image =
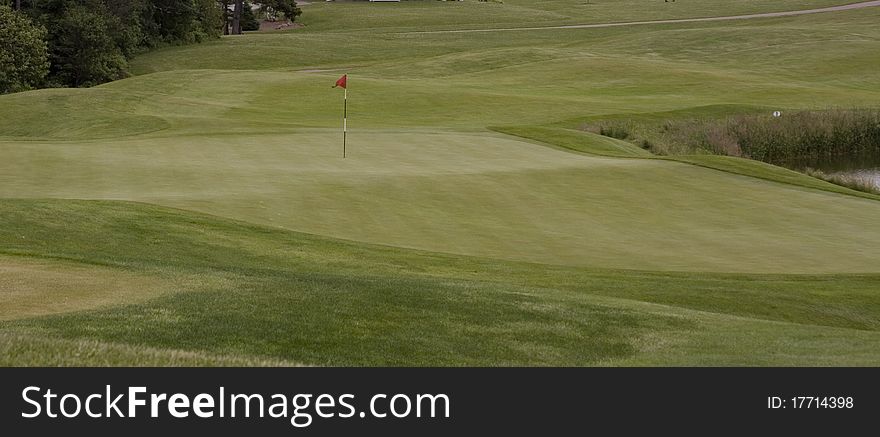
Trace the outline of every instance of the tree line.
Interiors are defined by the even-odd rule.
[[[244,31],[258,30],[260,26],[252,5],[258,6],[260,12],[273,22],[283,18],[292,22],[301,14],[301,9],[297,5],[295,0],[263,0],[251,2],[247,0],[217,0],[220,4],[224,17],[223,21],[224,25],[223,33],[227,35],[232,34],[240,34]]]
[[[241,34],[243,30],[256,30],[260,26],[248,0],[0,0],[0,94],[44,87],[78,87],[91,86],[126,77],[129,60],[138,53],[162,46],[197,43],[226,34]],[[292,21],[301,13],[294,0],[267,0],[257,2],[263,12]]]

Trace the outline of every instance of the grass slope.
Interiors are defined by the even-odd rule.
[[[581,123],[567,127],[571,121],[540,126],[527,126],[493,127],[494,131],[537,141],[537,143],[591,155],[624,158],[634,157],[655,159],[690,164],[702,167],[765,180],[880,201],[880,195],[859,191],[837,185],[815,178],[806,176],[802,173],[754,160],[715,155],[695,155],[655,156],[629,142],[619,140],[574,128]],[[637,114],[632,117],[650,116],[645,114]],[[694,108],[689,111],[704,108]]]
[[[249,35],[148,53],[133,62],[135,77],[86,90],[44,90],[0,97],[0,258],[6,269],[29,266],[5,301],[0,329],[2,364],[92,364],[575,365],[727,364],[828,365],[877,364],[880,245],[878,200],[769,166],[711,157],[684,157],[682,162],[654,159],[632,145],[577,132],[576,119],[682,111],[711,112],[723,107],[803,108],[880,103],[879,8],[779,19],[470,35],[406,33],[428,20],[432,28],[511,26],[694,16],[773,10],[833,2],[705,2],[687,7],[628,2],[600,3],[593,11],[569,2],[510,2],[504,4],[409,2],[397,5],[315,4],[306,7],[304,31]],[[339,159],[339,92],[328,87],[343,72],[350,73],[350,158]],[[85,294],[71,273],[96,275],[95,287]],[[104,352],[121,354],[117,361],[100,358]],[[137,281],[155,281],[157,293]]]
[[[39,142],[0,148],[7,159],[0,167],[0,196],[122,199],[139,200],[341,238],[429,250],[558,264],[651,270],[801,273],[874,272],[880,248],[880,229],[873,225],[880,214],[880,202],[776,184],[695,166],[657,160],[601,158],[581,156],[484,134],[393,132],[360,132],[353,136],[351,156],[342,161],[336,132],[313,131],[287,136],[212,136],[56,144]]]
[[[378,6],[355,2],[334,4],[313,3],[308,5],[302,18],[309,31],[337,31],[366,30],[400,31],[432,29],[469,29],[599,23],[722,16],[807,9],[846,4],[846,0],[758,0],[740,1],[718,0],[682,1],[675,4],[650,2],[635,0],[608,0],[587,2],[583,0],[506,0],[502,2],[479,2],[475,1],[449,2],[442,5],[416,1],[394,5],[386,4]]]
[[[41,367],[70,366],[95,366],[108,367],[141,366],[145,367],[168,366],[204,367],[213,366],[237,367],[242,366],[281,366],[290,367],[299,365],[293,362],[262,358],[258,356],[234,356],[170,349],[158,349],[119,343],[109,343],[83,339],[75,340],[52,338],[44,335],[3,332],[0,336],[0,366],[37,366]]]
[[[508,365],[721,364],[865,364],[876,362],[880,308],[875,297],[877,275],[773,276],[633,272],[569,268],[453,256],[350,243],[153,206],[115,202],[5,200],[0,221],[0,240],[7,255],[50,258],[163,275],[212,278],[208,283],[186,282],[166,297],[104,309],[0,323],[6,335],[130,345],[139,351],[186,349],[201,355],[252,356],[314,364],[351,365]],[[33,355],[27,341],[16,349],[25,357]],[[101,363],[88,355],[82,363]]]

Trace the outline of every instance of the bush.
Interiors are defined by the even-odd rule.
[[[599,132],[601,135],[623,140],[624,140],[630,137],[630,131],[629,127],[623,124],[619,123],[603,123],[599,128]]]
[[[25,15],[12,11],[9,7],[0,5],[0,53],[0,94],[26,90],[41,86],[49,70],[49,60],[46,40],[47,36],[46,30],[41,26],[33,24]]]

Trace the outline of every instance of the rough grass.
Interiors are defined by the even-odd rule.
[[[584,129],[594,131],[602,135],[636,143],[657,154],[664,155],[714,154],[749,158],[773,164],[787,166],[809,165],[843,159],[880,159],[880,109],[830,109],[829,110],[785,111],[783,115],[775,117],[768,112],[760,114],[736,114],[722,119],[708,118],[704,115],[700,118],[670,118],[654,124],[639,123],[630,119],[611,119],[585,125]]]
[[[161,366],[196,367],[225,366],[229,367],[246,366],[258,367],[297,366],[295,362],[261,358],[257,356],[234,356],[170,349],[159,349],[120,343],[111,343],[82,339],[74,340],[51,338],[42,333],[18,333],[2,332],[0,336],[0,367],[16,367],[97,366],[104,367],[137,366],[150,367]]]
[[[683,162],[724,162],[705,155],[744,157],[783,166],[848,189],[878,195],[875,180],[868,175],[850,174],[828,174],[810,167],[846,163],[872,163],[880,159],[880,112],[876,109],[844,109],[787,111],[780,117],[773,116],[768,108],[755,108],[723,105],[632,116],[620,115],[576,121],[584,132],[579,142],[597,143],[587,139],[592,132],[613,139],[625,140],[625,144],[636,145],[657,155]],[[572,121],[532,129],[560,131]],[[557,144],[563,144],[558,136],[545,136],[545,140]],[[830,187],[807,183],[801,180],[800,184],[825,189]],[[613,151],[605,151],[613,156],[621,154]],[[754,172],[738,172],[761,177]],[[783,178],[788,182],[796,181],[791,178]],[[515,128],[511,133],[525,130]],[[832,191],[854,193],[837,189]]]

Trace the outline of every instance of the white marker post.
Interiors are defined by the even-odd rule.
[[[346,147],[347,125],[347,73],[337,80],[333,88],[340,87],[344,88],[344,101],[343,124],[343,158],[346,158]]]
[[[346,158],[346,147],[347,125],[347,88],[344,88],[344,106],[343,129],[343,158]]]

